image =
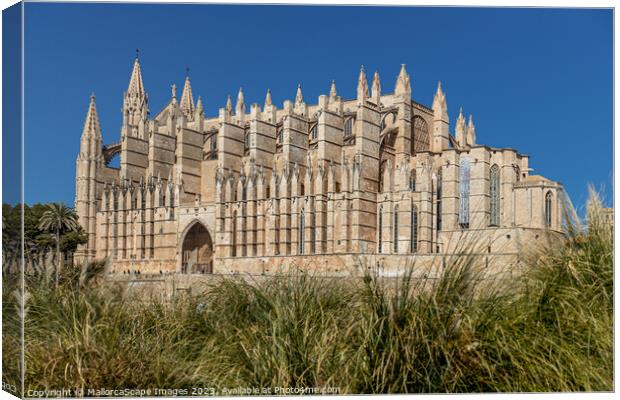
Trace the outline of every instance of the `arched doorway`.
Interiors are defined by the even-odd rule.
[[[208,231],[202,224],[197,222],[188,230],[183,241],[182,248],[181,273],[213,273],[213,245],[211,237]]]

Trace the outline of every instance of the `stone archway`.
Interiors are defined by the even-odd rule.
[[[181,250],[181,273],[213,273],[213,242],[209,233],[203,224],[196,222],[187,231],[183,239]]]

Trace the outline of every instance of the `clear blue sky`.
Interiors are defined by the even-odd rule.
[[[263,101],[267,88],[271,88],[275,102],[294,98],[297,84],[301,82],[305,99],[315,102],[318,95],[328,92],[331,79],[335,79],[341,96],[353,98],[359,67],[363,63],[369,72],[380,71],[384,91],[391,91],[401,63],[405,63],[412,77],[413,98],[430,106],[438,79],[444,84],[453,129],[459,107],[474,115],[479,143],[515,148],[529,156],[533,172],[563,183],[576,206],[585,204],[587,184],[604,185],[611,199],[613,151],[612,89],[612,10],[443,8],[166,5],[26,3],[25,27],[25,85],[26,107],[25,194],[27,202],[63,201],[73,204],[75,164],[81,131],[91,92],[95,92],[105,142],[118,141],[121,119],[122,94],[128,84],[135,48],[139,48],[145,86],[152,116],[168,101],[172,82],[181,88],[186,66],[190,67],[194,96],[202,95],[207,115],[216,115],[229,93],[234,96],[241,85],[244,89],[247,104]]]

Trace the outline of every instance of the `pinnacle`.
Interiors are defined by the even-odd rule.
[[[95,96],[93,92],[90,97],[90,101],[89,106],[85,120],[82,136],[96,136],[101,137],[100,125],[97,111],[96,107]]]
[[[244,99],[243,89],[240,87],[237,98],[236,108],[236,112],[237,114],[241,114],[245,112],[245,108]]]
[[[265,107],[273,105],[272,104],[271,91],[272,90],[268,89],[267,90],[265,101]]]
[[[298,105],[299,104],[303,102],[303,98],[301,84],[298,84],[296,96],[295,101]]]
[[[145,92],[142,78],[140,62],[137,53],[135,58],[132,72],[127,92],[127,95],[134,95],[140,97],[145,97]]]
[[[232,111],[233,108],[232,105],[231,95],[229,93],[227,100],[227,102],[225,108],[228,111]]]
[[[192,115],[194,112],[194,101],[193,96],[189,74],[189,67],[186,72],[186,75],[180,103],[180,108],[182,112],[186,115]]]
[[[330,90],[330,97],[335,98],[337,95],[337,91],[336,87],[335,80],[332,80]]]

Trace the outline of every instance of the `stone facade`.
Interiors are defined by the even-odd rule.
[[[320,95],[316,104],[305,103],[300,85],[294,99],[277,109],[268,90],[263,107],[254,103],[247,109],[240,89],[234,107],[231,97],[215,117],[206,117],[200,96],[195,104],[188,75],[179,102],[173,84],[170,102],[151,119],[140,64],[136,57],[122,109],[123,121],[119,142],[104,146],[93,95],[90,102],[77,161],[75,208],[90,241],[76,254],[80,259],[113,258],[113,271],[202,273],[267,272],[291,267],[336,272],[377,259],[388,269],[411,259],[432,263],[437,254],[452,254],[464,249],[501,260],[500,264],[512,263],[523,250],[523,245],[560,234],[563,191],[561,184],[530,173],[528,156],[509,148],[497,148],[478,144],[472,116],[466,121],[461,109],[451,133],[446,97],[439,83],[431,108],[412,100],[411,79],[403,64],[393,93],[382,94],[379,74],[375,72],[370,88],[363,67],[359,74],[356,98],[348,100],[339,96],[333,81],[328,95]],[[119,153],[120,169],[107,165]]]

